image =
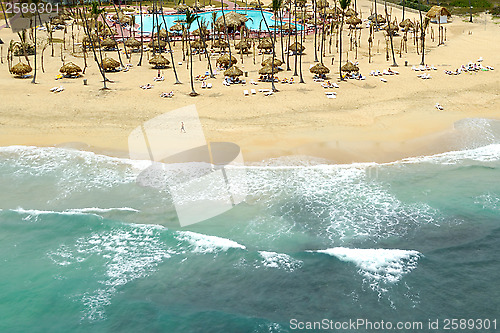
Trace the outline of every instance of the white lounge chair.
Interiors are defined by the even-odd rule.
[[[249,94],[248,90],[244,90],[244,92],[243,90],[244,96],[249,96]]]
[[[271,91],[267,91],[269,92],[265,92],[264,95],[264,96],[268,96],[273,95],[273,92]]]
[[[256,94],[256,90],[255,89],[251,89],[251,94]]]
[[[212,87],[212,83],[207,83],[206,86],[207,89],[211,89]]]
[[[380,78],[380,82],[381,81],[386,83],[388,81],[384,78]]]

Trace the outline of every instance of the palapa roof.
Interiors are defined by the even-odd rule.
[[[451,17],[451,13],[445,7],[439,6],[434,6],[427,12],[426,16],[432,18],[434,18],[438,16],[444,16]]]
[[[217,59],[216,63],[219,64],[225,65],[227,67],[231,66],[237,63],[237,59],[233,56],[231,56],[231,60],[230,61],[229,54],[224,54]]]
[[[359,67],[353,64],[353,63],[349,61],[341,67],[341,70],[347,72],[357,72],[359,71]]]
[[[226,25],[228,27],[236,28],[241,26],[245,24],[245,22],[249,20],[248,19],[245,15],[237,13],[238,12],[232,11],[225,11],[224,13]],[[220,27],[224,26],[224,17],[221,15],[215,22],[216,26]]]
[[[259,1],[254,1],[256,0],[252,1],[249,4],[249,6],[254,7],[261,7],[262,5],[263,4]]]
[[[385,23],[386,21],[386,19],[380,14],[378,14],[377,17],[377,22],[380,23]],[[375,14],[373,14],[368,17],[368,18],[370,21],[375,22]]]
[[[391,31],[393,33],[397,32],[398,30],[399,32],[399,28],[397,24],[390,22],[389,22],[384,29],[388,32]]]
[[[82,69],[77,65],[72,62],[68,62],[61,67],[59,71],[62,73],[68,74],[76,74],[82,71]]]
[[[51,24],[54,25],[63,25],[66,23],[59,17],[55,17],[51,20]]]
[[[160,54],[156,54],[154,57],[149,60],[150,65],[155,65],[152,67],[156,69],[160,68],[163,68],[170,64],[170,61]]]
[[[206,43],[205,43],[200,40],[196,40],[192,42],[191,43],[191,47],[195,49],[202,49],[206,47]]]
[[[266,65],[261,68],[258,73],[262,75],[266,75],[273,74],[273,67],[270,65]],[[278,68],[276,67],[274,67],[274,73],[276,73],[278,72]]]
[[[362,20],[360,18],[356,17],[351,17],[349,18],[345,21],[345,22],[350,25],[354,26],[362,23]]]
[[[139,48],[141,46],[141,42],[138,40],[133,38],[129,38],[124,42],[125,46],[133,48]]]
[[[223,48],[229,47],[228,46],[228,45],[227,41],[222,39],[219,39],[215,41],[214,40],[213,45],[214,47]]]
[[[320,0],[316,2],[317,9],[318,8],[328,8],[329,6],[329,4],[327,0]]]
[[[299,43],[293,43],[293,44],[289,46],[289,50],[296,52],[303,52],[305,49],[305,47]]]
[[[10,71],[11,71],[12,74],[19,75],[24,75],[32,71],[32,69],[30,65],[25,64],[21,62],[19,62],[19,63],[13,66]]]
[[[331,71],[328,68],[321,63],[319,63],[310,68],[310,72],[314,74],[327,74]]]
[[[202,26],[201,31],[202,35],[206,36],[207,34],[208,36],[208,32],[207,28]],[[195,36],[199,36],[200,34],[200,30],[199,28],[195,30],[191,33],[191,34]]]
[[[266,39],[261,40],[258,46],[256,47],[259,49],[271,49],[273,48],[273,44],[272,44],[271,40],[266,38]]]
[[[248,49],[250,48],[250,44],[248,43],[249,42],[244,40],[239,42],[235,45],[236,50],[237,49]]]
[[[167,31],[165,29],[161,29],[159,32],[159,37],[162,38],[167,38]],[[158,34],[156,31],[153,36],[156,37],[158,36]]]
[[[177,23],[171,27],[170,28],[169,30],[172,31],[181,31],[183,30],[183,26],[179,23]]]
[[[162,49],[166,47],[167,43],[163,40],[158,41],[158,39],[152,39],[148,44],[148,46],[156,49],[161,48],[163,48]]]
[[[112,58],[107,57],[102,60],[102,68],[106,71],[113,70],[120,66],[120,63]]]
[[[271,57],[266,59],[260,64],[263,66],[268,66],[266,65],[272,66],[273,60]],[[276,58],[274,58],[274,65],[275,67],[280,66],[284,63],[280,60]]]
[[[240,76],[243,75],[243,71],[238,68],[238,67],[233,65],[233,66],[226,70],[224,73],[225,76],[234,77]]]
[[[87,35],[83,37],[82,42],[85,44],[90,44],[90,40],[88,36]],[[90,35],[92,39],[92,40],[95,44],[96,42],[97,44],[98,38],[95,34],[91,34],[93,35]]]
[[[356,16],[357,14],[354,9],[350,8],[345,12],[345,16]]]
[[[116,47],[117,43],[116,41],[110,38],[106,38],[102,43],[101,41],[101,46],[108,49]]]
[[[406,18],[406,19],[402,21],[399,25],[400,27],[405,28],[410,27],[408,28],[413,28],[414,26],[414,24],[410,19]]]

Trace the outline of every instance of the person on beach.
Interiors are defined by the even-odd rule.
[[[186,133],[185,129],[184,122],[181,122],[181,128],[180,129],[181,133]]]

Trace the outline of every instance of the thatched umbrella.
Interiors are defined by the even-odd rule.
[[[228,68],[237,63],[237,59],[233,56],[232,55],[230,60],[229,55],[230,54],[225,54],[221,56],[216,60],[217,65],[222,65],[226,68]]]
[[[394,35],[395,33],[399,31],[399,26],[398,28],[397,24],[389,22],[384,29],[385,29],[388,34],[391,33]]]
[[[159,37],[163,39],[166,38],[167,38],[167,31],[165,29],[161,29],[159,33]],[[153,36],[154,37],[158,38],[156,37],[158,37],[158,33],[156,31]]]
[[[124,42],[125,46],[133,49],[137,49],[141,47],[141,42],[136,39],[132,38],[129,38]]]
[[[248,19],[245,15],[238,13],[234,11],[230,11],[224,14],[227,28],[231,28],[236,29],[245,24],[245,22],[249,20]],[[223,16],[221,16],[215,21],[215,25],[218,27],[224,27],[224,20]]]
[[[402,21],[399,25],[401,28],[407,29],[414,28],[414,24],[410,19],[406,18],[406,19]]]
[[[346,20],[345,22],[351,26],[355,26],[361,24],[362,22],[363,21],[359,18],[357,17],[351,17],[347,19]]]
[[[228,45],[227,41],[223,40],[224,39],[220,39],[216,40],[213,44],[213,47],[220,48],[227,48],[228,46]]]
[[[258,46],[257,47],[258,49],[271,50],[273,48],[273,44],[272,44],[271,40],[266,38],[266,39],[261,40]]]
[[[102,60],[102,68],[106,71],[112,71],[116,70],[116,68],[120,67],[120,63],[112,58],[107,57]]]
[[[157,39],[152,39],[148,44],[148,46],[156,50],[163,49],[165,49],[167,45],[167,43],[163,40],[158,41]]]
[[[386,19],[380,14],[379,14],[375,17],[375,14],[373,14],[369,16],[368,19],[369,20],[373,22],[375,22],[375,19],[378,23],[382,23],[382,24],[386,22]]]
[[[319,63],[310,68],[310,72],[314,74],[323,75],[327,74],[331,71],[328,68],[321,63]]]
[[[72,62],[69,62],[65,64],[60,68],[60,72],[63,73],[68,76],[77,76],[82,70],[80,67]]]
[[[21,62],[19,62],[19,63],[13,66],[10,71],[13,74],[17,76],[22,76],[32,71],[32,69],[30,65],[25,64]]]
[[[196,40],[192,42],[191,43],[191,47],[194,49],[204,49],[206,47],[206,43],[201,41],[202,40]]]
[[[172,31],[181,31],[183,30],[183,26],[179,23],[177,23],[171,27],[170,28],[169,30]]]
[[[236,77],[243,75],[243,71],[238,68],[238,67],[233,65],[233,66],[226,70],[224,73],[225,76],[228,76],[233,78]]]
[[[289,46],[289,50],[294,51],[292,52],[297,52],[298,54],[302,53],[305,49],[305,47],[299,43],[293,43],[293,44]]]
[[[268,66],[266,65],[272,66],[273,60],[272,58],[268,58],[262,62],[261,65],[264,66]],[[276,58],[274,58],[274,66],[277,67],[282,65],[283,63],[282,61]]]
[[[186,11],[189,7],[186,5],[182,3],[179,4],[173,8],[179,12],[183,12]]]
[[[82,43],[85,45],[89,45],[91,44],[91,40],[93,41],[94,45],[98,43],[98,37],[94,34],[92,34],[90,40],[88,36],[84,36],[82,40]]]
[[[352,16],[356,16],[358,14],[351,8],[350,8],[345,12],[345,16],[352,17]]]
[[[207,29],[205,29],[207,28],[202,26],[201,31],[201,35],[206,36],[209,34]],[[196,36],[200,36],[200,30],[199,28],[195,30],[190,34]]]
[[[317,1],[316,5],[318,9],[327,8],[329,7],[329,4],[327,0],[321,0]]]
[[[259,2],[261,1],[252,1],[248,4],[252,7],[259,8],[263,5]]]
[[[271,75],[273,73],[273,69],[271,65],[266,65],[261,68],[258,73],[262,75]],[[277,74],[278,70],[275,66],[274,71],[275,74],[276,72]]]
[[[116,48],[117,44],[118,43],[114,40],[110,38],[106,38],[102,43],[101,41],[101,45],[104,49],[108,49],[107,50]]]
[[[341,67],[341,70],[345,72],[357,72],[359,71],[359,67],[353,64],[353,63],[349,61]]]
[[[55,17],[51,20],[51,24],[54,25],[65,25],[65,23],[62,18],[56,17]]]
[[[238,42],[235,46],[235,48],[241,52],[247,52],[250,47],[249,43],[246,41],[245,40]]]
[[[149,60],[149,62],[152,66],[153,64],[153,68],[156,69],[166,68],[170,63],[168,59],[166,59],[163,55],[159,54],[158,54]]]

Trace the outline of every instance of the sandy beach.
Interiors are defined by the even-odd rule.
[[[387,76],[385,84],[379,77],[369,76],[370,70],[383,70],[391,67],[392,59],[386,62],[384,32],[375,33],[372,62],[368,63],[368,29],[361,29],[361,43],[357,60],[353,51],[348,52],[349,61],[359,61],[360,71],[367,79],[339,82],[336,99],[327,99],[320,83],[314,81],[308,67],[314,63],[314,34],[306,37],[302,68],[305,84],[299,84],[297,76],[294,84],[277,84],[278,92],[271,96],[260,94],[244,96],[243,90],[270,88],[270,83],[249,84],[250,79],[257,80],[262,55],[247,55],[237,55],[239,68],[248,73],[247,85],[223,86],[223,74],[207,81],[213,84],[213,89],[201,89],[201,82],[195,82],[198,97],[190,97],[189,72],[185,62],[177,67],[182,85],[175,85],[172,67],[162,71],[166,81],[152,82],[157,73],[148,63],[146,55],[142,66],[138,67],[139,54],[134,54],[130,63],[134,65],[128,72],[108,73],[110,90],[104,91],[97,66],[90,56],[84,77],[89,83],[84,86],[82,78],[54,80],[61,66],[61,44],[56,44],[54,57],[50,57],[50,46],[44,52],[45,73],[38,69],[36,85],[30,83],[31,79],[16,79],[8,72],[6,58],[8,41],[18,38],[8,29],[0,29],[0,38],[4,41],[0,74],[1,95],[0,116],[0,145],[33,145],[42,146],[65,145],[123,155],[127,150],[127,138],[131,131],[145,121],[163,113],[195,103],[208,141],[227,141],[237,143],[242,149],[245,161],[255,161],[289,155],[306,155],[324,158],[334,163],[350,163],[354,161],[388,162],[411,156],[425,155],[459,148],[453,140],[455,121],[466,118],[500,118],[500,43],[500,25],[487,14],[480,14],[472,24],[455,15],[452,22],[445,25],[447,32],[445,44],[439,46],[428,37],[426,41],[426,63],[438,68],[430,73],[433,79],[423,80],[410,67],[419,65],[421,56],[416,54],[412,39],[408,39],[408,53],[399,54],[401,36],[394,38],[398,75]],[[454,70],[481,57],[484,64],[495,67],[494,71],[446,75],[443,70]],[[338,55],[333,44],[331,53],[327,52],[324,62],[330,70],[330,82],[338,82]],[[205,73],[208,63],[197,55],[193,57],[195,75]],[[369,16],[371,1],[357,1],[363,18]],[[83,68],[83,59],[71,56],[67,50],[63,52],[65,61],[72,61]],[[176,43],[174,54],[176,61],[181,61],[180,43]],[[160,93],[172,91],[175,96],[170,99],[159,98]],[[61,85],[66,89],[55,95],[49,89]],[[398,8],[392,8],[392,15],[400,20],[402,14]],[[344,49],[349,49],[348,31],[344,31]],[[138,85],[152,83],[154,89],[142,90]],[[279,78],[291,77],[294,71],[278,73]],[[416,18],[419,13],[407,12],[405,17]],[[435,108],[436,102],[445,107],[442,111]],[[116,52],[105,52],[116,60]],[[214,67],[216,57],[211,60]]]

